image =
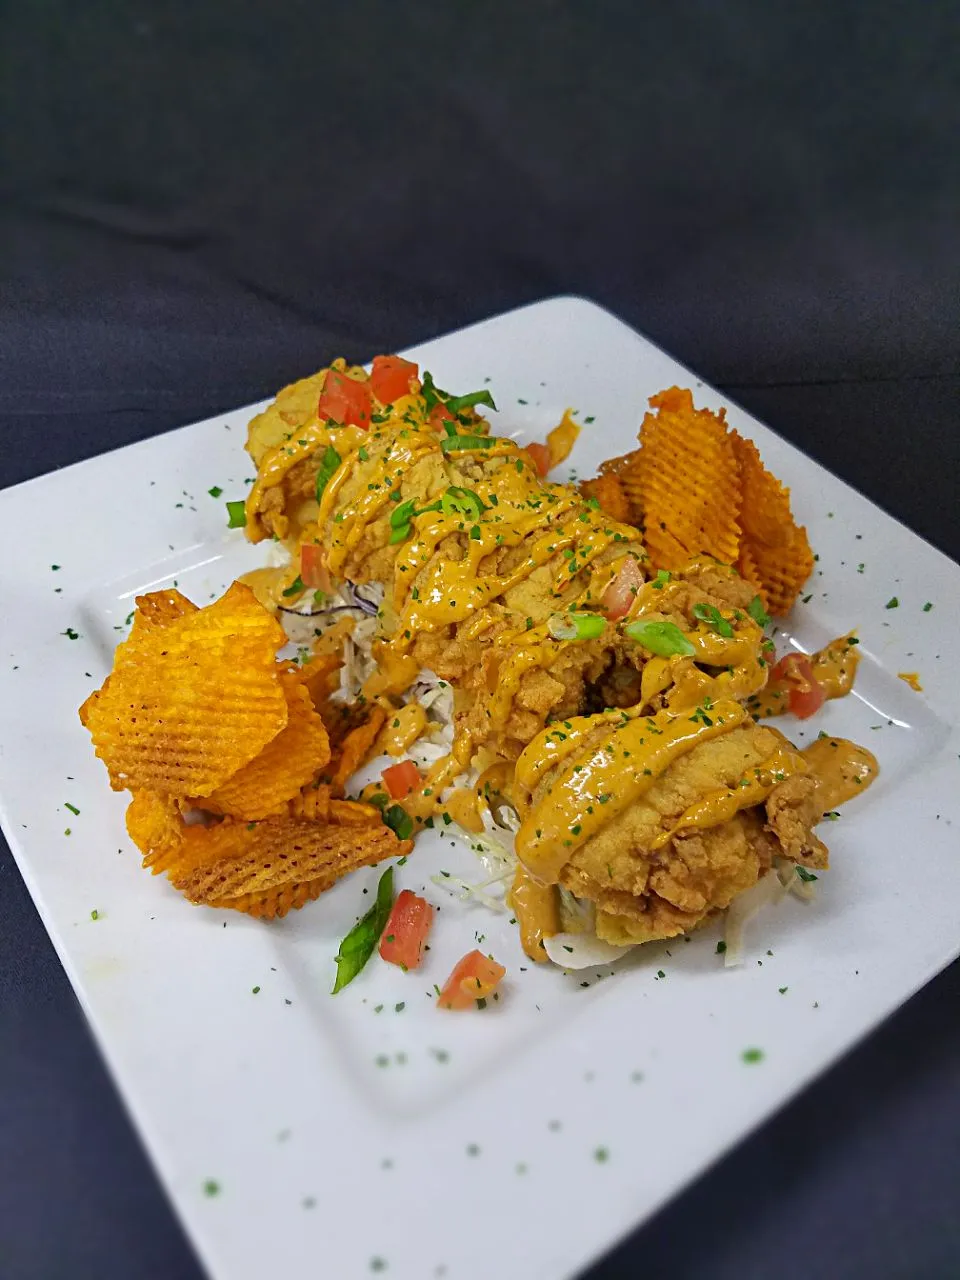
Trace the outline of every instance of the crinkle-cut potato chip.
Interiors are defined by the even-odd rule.
[[[288,716],[286,726],[263,749],[256,757],[224,782],[203,802],[210,808],[231,816],[249,819],[260,819],[282,811],[287,805],[330,759],[329,738],[324,724],[298,671],[294,669],[280,669],[279,678],[287,703]]]
[[[607,473],[581,483],[579,487],[583,496],[588,499],[595,499],[603,511],[614,520],[627,524],[632,523],[632,510],[630,502],[619,477],[612,473]]]
[[[176,799],[149,791],[142,791],[135,794],[127,809],[126,826],[130,837],[143,854],[143,865],[157,874],[167,871],[174,866],[180,854],[185,824]]]
[[[331,810],[331,789],[329,784],[316,784],[312,783],[300,789],[302,790],[288,802],[287,812],[290,817],[320,822],[329,821]]]
[[[386,710],[378,704],[372,704],[366,721],[348,732],[339,745],[334,772],[330,779],[334,793],[342,792],[348,780],[365,762],[369,755],[386,718]]]
[[[249,588],[235,582],[219,601],[156,627],[142,627],[116,650],[113,673],[81,711],[98,755],[107,766],[114,789],[148,790],[179,797],[208,795],[251,760],[286,726],[288,710],[274,655],[287,639],[280,624],[258,604]]]
[[[637,527],[642,529],[644,521],[642,485],[643,469],[643,458],[641,449],[637,454],[632,462],[620,474],[618,478],[630,508],[631,522]]]
[[[764,465],[754,442],[732,431],[730,437],[740,470],[741,501],[740,523],[745,539],[774,547],[787,544],[797,528],[791,512],[789,492]]]
[[[737,517],[740,504],[737,462],[722,415],[695,409],[691,391],[674,387],[649,399],[655,412],[646,414],[641,430],[643,464],[638,482],[644,517],[644,540],[655,567],[668,569],[704,551],[727,564],[737,561],[740,533]]]
[[[319,710],[329,697],[339,686],[339,672],[343,664],[340,652],[324,652],[313,656],[300,668],[300,679],[308,691],[315,707]]]
[[[170,874],[171,882],[192,902],[231,907],[235,901],[251,897],[260,898],[297,885],[318,883],[321,891],[352,870],[410,852],[412,841],[399,841],[394,832],[380,822],[357,825],[321,824],[285,816],[269,818],[257,823],[245,823],[229,818],[209,828],[189,827],[183,833],[183,853],[180,861]]]
[[[745,543],[745,550],[756,565],[761,593],[766,598],[766,606],[771,615],[782,616],[790,611],[803,585],[812,572],[814,564],[813,554],[804,528],[796,527],[788,544],[770,548],[761,543]]]

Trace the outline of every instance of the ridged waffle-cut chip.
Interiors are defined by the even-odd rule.
[[[175,588],[146,594],[136,597],[135,602],[136,608],[130,633],[127,644],[134,649],[145,636],[181,618],[198,612],[198,607]]]
[[[266,899],[283,890],[306,884],[319,885],[318,893],[352,870],[410,852],[412,842],[398,840],[393,831],[381,823],[358,825],[320,824],[284,816],[269,818],[257,823],[244,823],[228,818],[210,828],[188,827],[184,833],[182,861],[170,876],[172,882],[191,902],[230,907],[242,899]]]
[[[603,511],[614,520],[627,524],[632,523],[632,508],[620,478],[611,472],[580,483],[580,492],[587,499],[595,499]]]
[[[641,450],[639,448],[631,451],[627,454],[608,459],[600,464],[599,471],[600,476],[611,474],[618,477],[631,468],[639,458]]]
[[[113,673],[82,711],[96,751],[107,766],[114,789],[146,790],[179,797],[208,795],[251,760],[280,732],[287,722],[287,704],[274,655],[287,639],[280,624],[258,604],[250,589],[236,582],[218,602],[157,626],[141,626],[116,652]]]
[[[368,716],[365,722],[349,731],[340,743],[335,762],[335,767],[330,779],[334,794],[341,793],[350,777],[367,759],[386,718],[386,710],[377,703],[370,707]]]
[[[789,542],[774,548],[752,542],[745,545],[746,553],[753,558],[757,568],[761,593],[765,597],[767,610],[773,615],[781,616],[789,612],[801,589],[813,570],[814,560],[805,529],[796,527]]]
[[[280,670],[279,678],[287,703],[288,716],[286,726],[263,749],[258,755],[208,796],[208,806],[227,815],[249,819],[260,819],[282,811],[285,807],[330,759],[329,736],[298,671]]]
[[[755,443],[732,430],[730,437],[740,470],[741,501],[740,524],[745,538],[752,542],[760,542],[772,547],[788,543],[796,529],[790,506],[789,491],[764,466]]]
[[[791,511],[789,491],[764,467],[755,444],[733,431],[732,439],[740,470],[742,501],[740,520],[743,531],[740,560],[742,575],[757,583],[769,611],[777,616],[788,612],[813,568],[813,556],[805,529],[796,524]]]
[[[722,415],[694,408],[691,391],[674,387],[651,398],[650,403],[656,412],[646,414],[641,430],[643,461],[639,484],[644,520],[644,540],[655,567],[669,569],[704,551],[729,565],[738,559],[740,536],[737,514],[740,504],[737,462]]]
[[[127,809],[126,824],[128,833],[143,855],[143,865],[157,874],[167,871],[176,864],[180,854],[185,824],[177,803],[173,798],[148,791],[142,791],[135,794]]]
[[[765,609],[769,612],[769,603],[765,589],[762,585],[760,571],[750,545],[747,541],[741,541],[740,555],[736,567],[742,578],[747,582],[755,586]]]

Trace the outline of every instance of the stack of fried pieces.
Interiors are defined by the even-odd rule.
[[[653,396],[639,432],[640,448],[602,464],[599,476],[580,485],[584,494],[595,498],[611,516],[641,528],[654,568],[671,570],[703,552],[737,568],[743,577],[756,585],[769,612],[780,616],[788,612],[813,568],[813,557],[805,529],[793,521],[788,491],[763,465],[755,445],[726,426],[725,411],[696,410],[690,390],[674,387]]]
[[[115,789],[134,793],[127,814],[127,829],[154,874],[163,872],[190,901],[273,919],[314,898],[348,871],[408,852],[411,843],[398,840],[375,807],[341,799],[343,783],[368,750],[377,722],[353,723],[345,708],[329,701],[338,680],[336,657],[317,658],[302,666],[276,659],[287,638],[281,626],[246,586],[235,582],[222,598],[201,610],[175,589],[139,596],[129,638],[117,648],[113,671],[79,711]]]

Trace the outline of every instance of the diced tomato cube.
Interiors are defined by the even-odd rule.
[[[644,583],[644,576],[637,560],[632,557],[626,557],[622,562],[617,574],[604,591],[601,602],[608,618],[612,620],[625,616],[629,611],[637,591]]]
[[[546,444],[535,442],[525,446],[526,451],[530,456],[540,476],[545,477],[551,469],[552,462],[549,448]]]
[[[392,799],[399,801],[403,799],[412,791],[418,788],[421,782],[421,776],[414,762],[410,760],[405,760],[389,767],[383,771],[382,778]]]
[[[369,383],[349,377],[335,370],[330,370],[327,374],[318,404],[318,416],[323,420],[330,420],[340,425],[353,425],[369,429],[372,409],[372,398]]]
[[[418,365],[395,355],[378,355],[373,359],[370,384],[374,394],[382,404],[390,404],[410,393],[410,381],[418,376]]]
[[[506,972],[506,968],[477,949],[467,954],[458,962],[440,993],[438,1006],[447,1009],[460,1010],[472,1007],[478,1000],[485,999],[493,993]]]
[[[408,889],[403,891],[397,897],[379,943],[379,954],[383,960],[397,965],[406,970],[415,969],[420,965],[424,946],[432,925],[434,906]]]
[[[448,410],[443,402],[439,402],[433,408],[428,416],[428,421],[430,425],[439,431],[446,429],[445,423],[450,423],[457,427],[457,418]]]
[[[784,687],[789,693],[789,711],[801,719],[806,719],[815,714],[827,700],[825,691],[815,678],[811,663],[806,655],[794,653],[787,655],[779,661],[771,671],[770,680],[771,685]]]

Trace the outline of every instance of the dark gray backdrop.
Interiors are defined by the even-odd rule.
[[[607,305],[956,558],[960,551],[958,410],[958,5],[945,3],[627,2],[307,3],[33,0],[0,17],[0,486],[261,396],[340,353],[364,359],[550,293],[581,292]],[[954,966],[849,1058],[590,1273],[593,1280],[636,1276],[749,1280],[874,1277],[887,1280],[960,1276],[960,1233],[954,1205],[960,1165],[960,975]],[[197,1267],[127,1123],[9,854],[0,847],[0,1276],[5,1280],[197,1280]]]

